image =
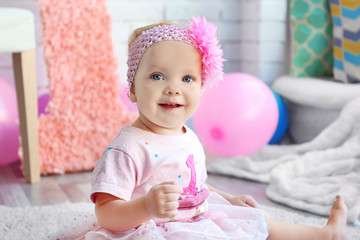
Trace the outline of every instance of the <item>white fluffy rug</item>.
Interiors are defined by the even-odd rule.
[[[62,204],[34,207],[21,207],[11,208],[13,207],[0,206],[0,240],[35,239],[39,240],[46,239],[76,239],[82,236],[91,229],[97,227],[94,211],[94,205],[91,203],[60,203]],[[271,218],[275,220],[297,223],[315,226],[322,226],[326,224],[326,218],[318,217],[311,215],[262,205],[261,208],[270,214]],[[347,227],[347,235],[349,240],[360,239],[360,229],[352,225]]]

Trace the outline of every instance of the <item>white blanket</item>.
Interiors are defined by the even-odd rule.
[[[269,183],[266,193],[269,198],[273,200],[295,208],[327,216],[329,212],[337,194],[343,195],[349,211],[348,221],[360,226],[360,97],[348,103],[342,110],[340,116],[314,139],[306,143],[295,145],[287,145],[267,146],[251,156],[239,156],[228,158],[216,158],[208,163],[208,172],[217,173]]]

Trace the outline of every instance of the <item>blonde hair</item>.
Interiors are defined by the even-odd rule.
[[[182,25],[173,22],[167,21],[163,21],[156,24],[147,25],[139,28],[135,29],[129,38],[128,44],[128,48],[130,48],[130,47],[137,37],[141,35],[143,31],[145,31],[157,26],[162,25],[173,25],[180,26]]]

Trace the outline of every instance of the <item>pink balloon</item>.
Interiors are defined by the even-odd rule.
[[[221,156],[249,155],[255,152],[268,143],[276,130],[279,114],[276,100],[270,88],[263,82],[257,78],[248,74],[239,73],[226,74],[224,82],[219,83],[217,87],[206,89],[204,91],[199,108],[194,117],[194,127],[200,139],[207,149],[214,154]]]
[[[50,100],[50,96],[49,93],[46,93],[42,94],[42,95],[38,97],[38,116],[42,115],[40,114],[46,115],[50,114],[48,113],[50,112],[46,111],[46,108]]]
[[[121,88],[120,97],[121,101],[125,106],[129,112],[138,113],[138,111],[137,104],[132,102],[131,101],[128,96],[128,93],[129,89],[127,87],[123,86]]]
[[[19,160],[18,152],[19,146],[19,134],[18,115],[18,111],[16,93],[15,88],[10,84],[6,81],[0,78],[0,165],[5,165]]]

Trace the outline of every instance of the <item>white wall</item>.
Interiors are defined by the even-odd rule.
[[[186,22],[193,16],[204,16],[218,27],[218,34],[227,62],[225,62],[225,72],[246,72],[257,76],[269,84],[277,77],[287,72],[286,38],[287,40],[286,26],[287,0],[108,0],[107,4],[112,20],[113,30],[112,34],[115,47],[115,54],[118,59],[118,73],[122,83],[126,82],[127,39],[134,28],[163,20]],[[35,14],[37,53],[37,73],[39,94],[46,90],[48,82],[45,63],[43,59],[40,18],[36,0],[0,0],[0,7],[17,7],[29,9]],[[11,54],[0,54],[0,77],[13,82]]]

